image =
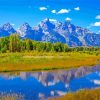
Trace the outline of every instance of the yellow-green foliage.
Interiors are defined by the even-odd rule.
[[[89,54],[93,55],[91,54],[99,55],[100,53],[100,47],[81,47],[83,46],[77,47],[68,47],[67,44],[64,44],[59,42],[55,43],[45,42],[34,41],[29,39],[20,39],[19,35],[16,33],[17,34],[12,34],[8,37],[6,37],[0,38],[0,51],[1,53],[14,52],[27,52],[25,51],[29,52],[31,51],[46,52],[81,52]]]
[[[28,71],[37,70],[45,70],[60,69],[67,68],[65,69],[71,68],[83,66],[88,66],[93,65],[99,63],[96,61],[100,58],[99,54],[98,56],[94,55],[90,55],[85,53],[71,52],[67,53],[61,52],[63,53],[46,52],[27,52],[25,53],[1,53],[0,56],[0,71],[11,71],[22,70],[26,71],[30,70]]]

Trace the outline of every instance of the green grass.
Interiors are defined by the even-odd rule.
[[[0,71],[5,71],[3,72],[12,71],[23,71],[44,70],[48,70],[61,69],[65,69],[77,67],[84,66],[89,66],[94,65],[98,63],[97,61],[100,57],[100,55],[96,56],[97,55],[91,55],[84,53],[73,52],[65,53],[56,53],[52,52],[54,53],[48,52],[50,53],[42,52],[28,52],[24,53],[4,53],[0,54]]]

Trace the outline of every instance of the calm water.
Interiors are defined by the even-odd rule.
[[[48,100],[48,98],[62,96],[66,94],[68,92],[75,92],[81,89],[87,89],[96,88],[100,88],[100,66],[98,65],[91,68],[83,67],[77,69],[67,70],[69,71],[64,70],[52,71],[47,72],[43,71],[39,72],[25,72],[7,73],[0,73],[0,99],[1,100],[1,98],[7,98],[4,100],[8,100],[6,99],[10,98],[10,100],[13,98],[16,98],[16,100]]]

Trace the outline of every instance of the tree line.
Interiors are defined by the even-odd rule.
[[[69,52],[78,51],[76,52],[83,51],[81,52],[90,51],[100,51],[100,47],[68,47],[68,45],[58,42],[57,43],[43,42],[35,41],[28,39],[20,39],[20,36],[17,34],[12,34],[8,37],[6,37],[0,38],[0,51],[1,53],[12,52],[20,52],[31,51],[46,52]]]

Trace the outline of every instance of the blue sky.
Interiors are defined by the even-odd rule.
[[[88,28],[93,31],[99,33],[100,33],[100,0],[0,0],[0,23],[1,25],[5,23],[9,22],[16,28],[17,28],[25,22],[27,22],[32,26],[36,25],[42,20],[46,18],[50,18],[50,19],[55,21],[56,20],[64,22],[66,20],[71,20],[72,23],[79,26],[86,28]]]

